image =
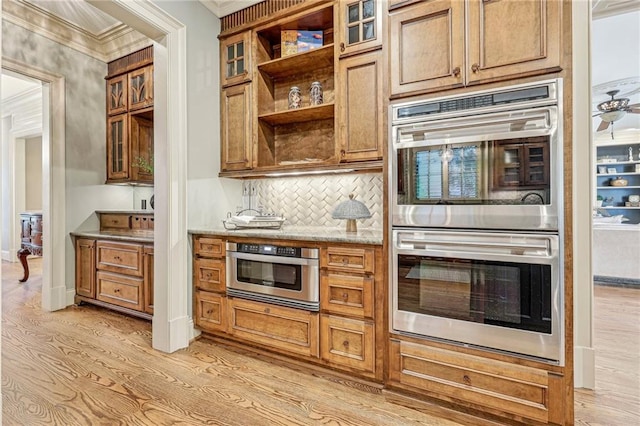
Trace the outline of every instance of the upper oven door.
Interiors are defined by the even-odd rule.
[[[392,133],[390,178],[394,226],[402,226],[526,230],[558,230],[560,192],[562,187],[561,160],[562,156],[558,125],[558,110],[555,105],[521,110],[480,114],[407,123],[393,126]]]

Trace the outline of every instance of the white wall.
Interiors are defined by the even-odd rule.
[[[25,139],[25,210],[42,210],[42,137],[38,136]]]

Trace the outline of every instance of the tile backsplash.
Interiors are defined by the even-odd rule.
[[[262,206],[263,210],[283,215],[288,220],[285,224],[301,226],[345,226],[345,220],[333,219],[331,215],[335,208],[340,202],[347,200],[352,192],[355,199],[365,204],[372,214],[371,218],[358,220],[358,227],[382,228],[383,212],[383,182],[382,175],[378,173],[369,173],[365,174],[353,173],[352,174],[302,177],[284,177],[260,179],[245,181],[245,186],[252,188],[258,206]]]

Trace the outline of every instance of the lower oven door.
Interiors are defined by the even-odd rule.
[[[311,310],[319,310],[319,270],[318,259],[300,258],[267,255],[227,251],[227,288],[229,294],[251,299]]]
[[[539,358],[563,365],[563,289],[558,236],[533,234],[394,230],[393,235],[393,259],[392,326],[394,331],[442,339]]]

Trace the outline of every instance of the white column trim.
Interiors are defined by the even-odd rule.
[[[573,139],[572,143],[573,187],[573,242],[573,255],[574,357],[574,387],[595,389],[595,355],[593,347],[593,285],[592,262],[592,231],[591,214],[594,203],[593,176],[595,165],[593,154],[591,107],[591,2],[572,2],[572,61],[572,69],[581,71],[573,73]]]
[[[152,323],[152,344],[155,349],[171,352],[188,346],[193,330],[188,305],[188,236],[186,222],[186,143],[187,139],[186,86],[186,27],[149,0],[142,1],[114,0],[106,2],[99,0],[87,0],[94,6],[154,40],[161,41],[163,46],[157,45],[154,52],[154,157],[155,167],[154,186],[155,200],[154,255],[154,315]]]

